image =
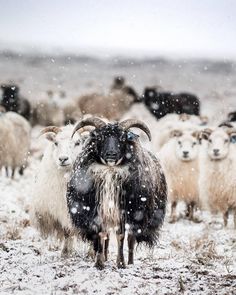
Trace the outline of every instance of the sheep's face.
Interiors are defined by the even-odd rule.
[[[96,154],[98,159],[101,163],[109,166],[113,166],[121,164],[125,159],[129,159],[132,157],[133,145],[134,140],[139,136],[129,131],[125,131],[116,124],[107,124],[106,126],[99,129],[95,129],[91,134],[92,144],[95,148]]]
[[[199,146],[197,141],[196,137],[191,134],[187,134],[180,136],[176,137],[176,157],[182,161],[192,161],[197,158]]]
[[[228,134],[222,129],[217,129],[210,134],[208,138],[208,147],[207,152],[208,150],[208,156],[213,160],[219,160],[223,159],[228,155],[230,142],[230,138]]]
[[[53,159],[55,162],[58,168],[67,170],[72,168],[72,166],[76,159],[76,157],[81,151],[82,139],[77,137],[74,137],[73,139],[68,136],[62,136],[64,135],[59,133],[56,135],[48,135],[46,138],[52,142],[52,153]]]

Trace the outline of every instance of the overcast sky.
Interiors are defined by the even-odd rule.
[[[32,48],[44,50],[55,48],[66,51],[93,53],[104,52],[108,54],[116,53],[144,55],[161,55],[176,56],[236,58],[236,0],[119,0],[7,0],[0,0],[1,13],[0,22],[0,46],[10,47],[16,49],[25,46]]]

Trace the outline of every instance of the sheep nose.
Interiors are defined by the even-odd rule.
[[[189,152],[187,151],[183,151],[183,156],[186,157],[188,156]]]
[[[62,156],[58,158],[60,159],[59,160],[62,164],[66,162],[69,158],[66,156]]]
[[[221,150],[217,149],[213,149],[213,151],[215,155],[219,154],[219,151]]]

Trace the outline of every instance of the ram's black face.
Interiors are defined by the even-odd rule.
[[[119,127],[118,124],[107,124],[106,126],[99,129],[95,129],[92,134],[93,141],[96,147],[96,151],[98,160],[102,163],[106,165],[113,166],[117,165],[122,164],[124,160],[132,157],[132,147],[134,140],[139,136],[129,131],[126,131]]]

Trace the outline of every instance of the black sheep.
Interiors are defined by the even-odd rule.
[[[118,246],[117,267],[125,267],[123,248],[125,230],[128,230],[128,242],[129,252],[128,263],[133,264],[133,252],[135,242],[140,243],[144,243],[151,247],[155,245],[158,240],[158,233],[164,219],[166,208],[167,190],[165,177],[160,166],[159,162],[154,155],[142,148],[138,140],[138,136],[128,130],[133,127],[140,128],[151,138],[150,131],[144,123],[136,120],[127,120],[120,123],[108,124],[97,118],[89,118],[79,122],[75,128],[74,133],[81,128],[88,125],[96,127],[88,137],[87,142],[82,153],[76,161],[72,172],[72,176],[68,185],[67,195],[69,211],[74,225],[78,230],[82,238],[93,243],[94,250],[96,254],[96,267],[100,268],[104,268],[104,261],[107,257],[107,253],[109,234],[109,228],[116,228]]]
[[[28,120],[30,119],[30,114],[31,110],[30,103],[19,95],[19,87],[15,85],[9,85],[2,85],[1,88],[3,92],[2,98],[0,104],[4,107],[6,111],[11,111],[16,112],[24,117]]]
[[[175,94],[171,92],[157,92],[155,88],[145,88],[144,94],[142,96],[142,100],[152,114],[158,119],[159,119],[170,113],[174,113],[181,114],[185,113],[191,115],[200,115],[200,101],[195,95],[187,93],[183,93]]]

